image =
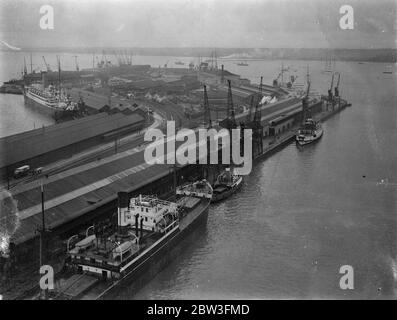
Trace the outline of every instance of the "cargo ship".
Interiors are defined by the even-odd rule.
[[[231,168],[226,168],[226,170],[219,175],[214,185],[213,192],[213,196],[211,202],[213,203],[218,202],[227,198],[234,194],[237,190],[241,188],[243,180],[242,176],[234,174],[231,170]]]
[[[129,289],[136,283],[141,283],[147,273],[151,276],[162,269],[175,255],[175,251],[185,237],[191,233],[200,222],[206,221],[213,191],[211,186],[205,179],[176,188],[175,201],[166,201],[153,196],[141,195],[129,199],[127,192],[118,192],[117,226],[112,227],[100,225],[92,227],[93,232],[90,236],[88,231],[85,237],[68,249],[68,256],[65,268],[75,275],[80,274],[79,278],[82,288],[74,291],[75,295],[68,299],[102,299],[109,298],[120,285],[128,285]],[[65,298],[61,287],[53,296]],[[84,283],[91,283],[88,288],[84,289]],[[68,283],[64,278],[62,283]]]
[[[39,110],[40,111],[50,115],[55,118],[59,112],[60,113],[66,110],[72,110],[76,108],[76,104],[72,102],[62,93],[58,91],[51,85],[47,88],[44,89],[41,84],[34,84],[25,87],[23,92],[25,103],[26,105]]]

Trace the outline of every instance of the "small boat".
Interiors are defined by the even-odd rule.
[[[236,64],[239,66],[246,66],[250,65],[246,62],[240,62]]]
[[[177,61],[176,60],[175,65],[185,65],[185,63],[181,61]]]
[[[229,168],[225,168],[227,169],[219,175],[214,185],[213,192],[212,203],[220,201],[227,198],[233,194],[239,189],[240,189],[242,185],[243,177],[239,175],[233,174]]]
[[[309,144],[319,139],[323,134],[323,130],[320,122],[318,122],[310,118],[308,118],[301,127],[300,127],[296,136],[296,141],[299,145],[303,146],[304,145]]]

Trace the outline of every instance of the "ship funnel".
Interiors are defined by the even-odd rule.
[[[126,218],[126,211],[128,210],[129,202],[129,196],[127,192],[118,192],[118,225],[122,227],[125,226],[126,226],[130,223],[129,222]]]
[[[46,71],[42,71],[41,73],[41,77],[43,89],[45,89],[46,88],[48,84],[47,83],[47,73]]]

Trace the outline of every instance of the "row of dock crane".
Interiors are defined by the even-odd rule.
[[[328,101],[331,102],[335,102],[335,98],[339,98],[339,91],[340,77],[340,73],[338,72],[332,74],[332,78],[330,87],[328,90]],[[337,74],[338,78],[336,85],[334,89],[334,97],[332,91],[333,87],[335,74]]]
[[[237,124],[234,106],[230,80],[228,80],[228,87],[227,110],[226,118],[219,123],[224,128],[231,130],[240,127],[242,130],[242,135],[244,129],[252,129],[253,137],[253,149],[254,155],[263,153],[263,126],[261,122],[261,115],[260,102],[263,97],[263,77],[261,77],[258,94],[252,96],[251,98],[249,110],[246,120]],[[331,85],[328,94],[327,101],[333,104],[335,104],[340,97],[339,93],[340,73],[337,72],[332,75]],[[307,88],[305,94],[302,98],[302,122],[308,117],[310,117],[309,101],[309,96],[311,85],[311,83],[308,72],[307,77]],[[212,127],[212,123],[207,91],[205,84],[204,87],[204,125],[209,128]],[[337,81],[334,88],[335,75],[337,75]]]
[[[263,97],[262,88],[263,90],[263,77],[261,77],[261,80],[258,94],[251,97],[251,101],[248,115],[245,121],[241,122],[238,124],[235,117],[235,110],[233,102],[233,97],[231,87],[231,82],[232,81],[228,80],[228,86],[227,109],[226,118],[220,122],[220,125],[227,130],[231,130],[240,127],[242,136],[244,129],[252,129],[253,135],[253,151],[259,153],[263,152],[263,145],[262,141],[263,137],[263,127],[261,123],[261,117],[260,102]],[[204,85],[204,126],[208,128],[212,128],[212,123],[207,91],[206,85]],[[255,108],[254,114],[252,113]]]

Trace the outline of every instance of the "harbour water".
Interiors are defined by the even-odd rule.
[[[118,299],[158,299],[249,298],[397,298],[397,151],[395,144],[397,137],[397,103],[395,67],[392,75],[382,73],[388,65],[380,63],[337,62],[336,68],[341,74],[341,95],[353,105],[323,123],[324,135],[320,141],[303,149],[291,144],[255,166],[250,176],[246,176],[242,190],[229,199],[211,207],[207,224],[187,246],[181,255],[137,293],[124,288],[119,291]],[[23,105],[22,96],[0,95],[1,125],[0,135],[5,135],[32,128],[52,122],[37,114],[33,115]],[[224,63],[226,69],[256,82],[263,74],[265,83],[270,83],[279,72],[281,61],[251,61],[247,67],[241,67],[230,61]],[[330,82],[330,75],[322,73],[323,63],[319,61],[285,61],[284,65],[292,65],[298,75],[298,81],[303,81],[308,64],[314,90],[325,93]],[[180,60],[188,63],[194,59],[179,57],[135,57],[134,63],[156,66]],[[351,265],[354,269],[354,290],[341,290],[339,268],[344,265]],[[10,70],[7,53],[1,53],[1,82],[13,76],[3,70]],[[80,55],[80,67],[90,67],[92,63],[90,55]],[[42,54],[38,52],[34,58],[37,62]],[[73,61],[70,53],[70,70]]]

